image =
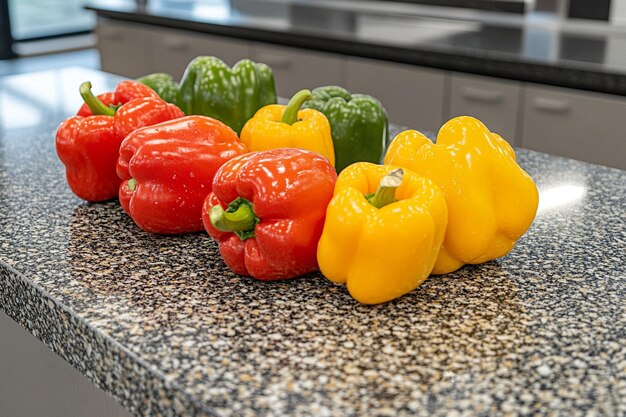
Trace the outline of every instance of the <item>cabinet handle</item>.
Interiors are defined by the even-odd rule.
[[[567,102],[562,100],[550,99],[541,97],[533,98],[533,105],[536,109],[553,113],[558,113],[563,114],[569,112],[571,108],[570,104]]]
[[[290,58],[283,56],[273,55],[262,53],[258,53],[256,60],[259,62],[264,63],[273,68],[288,68],[292,66],[292,61]]]
[[[163,46],[168,49],[177,50],[187,50],[189,46],[189,44],[186,40],[182,39],[170,38],[165,38],[163,41]]]
[[[485,90],[472,87],[462,87],[462,96],[466,99],[486,103],[490,103],[494,104],[499,103],[503,100],[504,96],[501,91]]]

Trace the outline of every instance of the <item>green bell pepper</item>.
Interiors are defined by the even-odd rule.
[[[164,101],[175,104],[179,88],[178,84],[170,74],[162,73],[154,73],[142,77],[136,80],[142,83],[153,89]]]
[[[352,163],[362,161],[381,163],[383,154],[388,140],[388,121],[386,111],[378,100],[370,96],[361,94],[352,94],[343,88],[336,86],[326,86],[317,88],[312,91],[313,98],[305,103],[303,107],[318,110],[326,116],[331,126],[331,132],[335,150],[335,167],[338,173]]]
[[[239,134],[245,122],[253,116],[257,110],[266,105],[276,103],[276,94],[273,74],[271,69],[265,64],[257,63],[245,59],[238,62],[231,69],[222,61],[215,57],[202,56],[196,58],[189,63],[180,82],[176,103],[186,114],[195,114],[209,116],[217,119],[229,126]]]

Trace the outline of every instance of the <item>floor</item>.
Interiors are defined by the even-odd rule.
[[[76,51],[14,59],[12,60],[0,60],[0,76],[48,70],[70,66],[80,66],[95,69],[100,69],[100,58],[97,49],[87,49]]]

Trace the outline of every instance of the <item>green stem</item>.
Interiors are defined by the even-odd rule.
[[[127,185],[127,186],[130,191],[134,191],[136,187],[136,180],[133,178],[132,178],[128,180]]]
[[[381,179],[376,193],[365,196],[369,203],[379,209],[398,200],[395,195],[397,189],[402,183],[402,178],[404,173],[402,169],[400,168],[391,171]]]
[[[103,103],[93,94],[91,90],[92,86],[90,82],[86,81],[81,84],[79,90],[81,96],[94,115],[103,115],[112,116],[115,114],[115,110],[107,106]]]
[[[253,210],[252,203],[245,199],[238,197],[229,204],[225,211],[220,205],[213,206],[210,210],[209,215],[211,224],[218,230],[228,232],[234,232],[242,240],[248,239],[254,237],[254,229],[259,220],[256,216]]]
[[[305,101],[312,99],[312,95],[309,89],[305,89],[296,93],[291,99],[287,105],[285,109],[282,117],[281,122],[291,125],[297,121],[297,115],[300,108]]]

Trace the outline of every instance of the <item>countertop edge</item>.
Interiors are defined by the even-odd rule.
[[[90,380],[98,387],[114,397],[116,401],[134,415],[152,415],[156,414],[210,417],[220,417],[215,411],[194,399],[175,384],[167,382],[164,376],[131,352],[72,313],[70,309],[17,270],[0,260],[0,307],[8,316]],[[129,391],[126,387],[134,387],[135,391]]]
[[[445,51],[440,48],[428,48],[421,46],[410,48],[344,39],[307,33],[281,32],[277,30],[207,22],[190,21],[182,18],[151,15],[134,11],[119,11],[102,9],[94,6],[86,6],[86,9],[94,11],[100,17],[150,25],[269,43],[278,45],[309,49],[317,51],[374,59],[438,69],[548,85],[620,96],[626,96],[626,75],[609,71],[600,71],[587,67],[585,63],[573,63],[569,66],[565,67],[537,61],[518,59],[515,55],[498,52],[490,53],[476,53],[458,48]]]
[[[116,203],[86,204],[71,194],[50,138],[62,112],[74,112],[78,105],[58,106],[34,127],[9,128],[0,141],[0,197],[5,203],[0,208],[0,308],[60,356],[136,415],[268,415],[370,415],[395,413],[406,416],[427,412],[433,415],[479,413],[487,407],[496,414],[513,410],[617,415],[620,410],[620,364],[626,355],[616,321],[624,298],[624,281],[613,277],[624,269],[616,243],[626,243],[626,219],[616,215],[625,202],[626,171],[515,147],[519,165],[533,177],[541,191],[559,190],[555,195],[575,196],[538,217],[508,257],[482,266],[468,266],[453,276],[430,279],[417,291],[387,306],[361,307],[349,297],[346,289],[319,277],[269,285],[235,277],[219,257],[216,244],[206,235],[189,237],[156,237],[139,231]],[[102,85],[112,85],[118,77],[69,71],[61,79],[69,92],[41,95],[43,105],[75,96],[75,79],[99,79]],[[31,79],[49,80],[36,74],[11,78],[28,87]]]

